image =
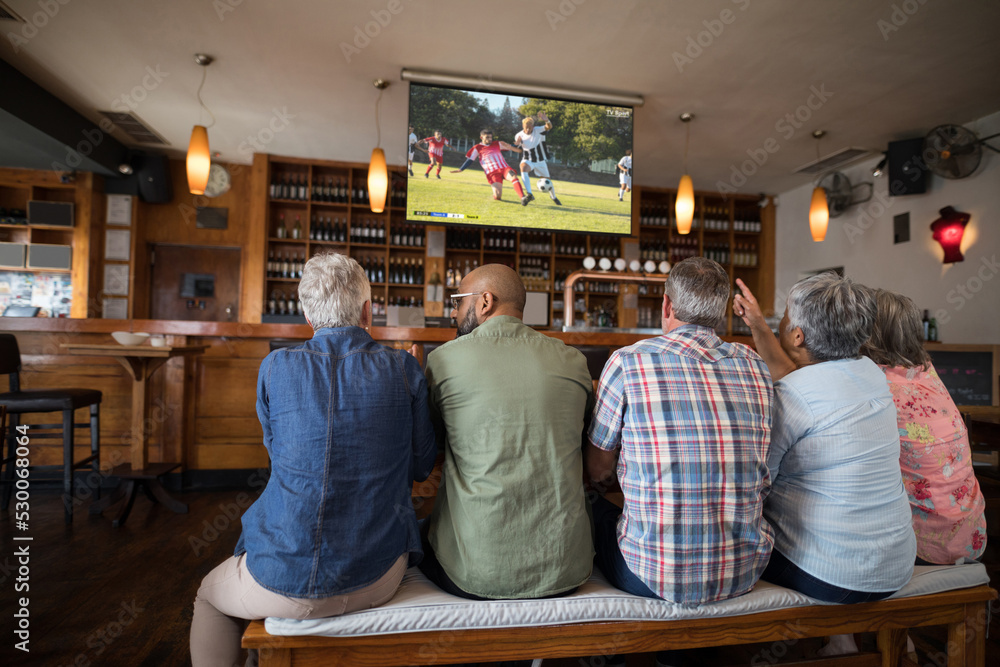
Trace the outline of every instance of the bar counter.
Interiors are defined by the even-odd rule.
[[[179,461],[186,470],[244,470],[268,465],[255,408],[257,372],[274,339],[309,339],[313,328],[303,324],[255,324],[231,322],[33,318],[0,318],[0,331],[16,334],[22,357],[22,385],[26,388],[84,387],[102,390],[101,419],[102,469],[129,461],[132,437],[131,412],[132,380],[114,358],[70,355],[61,345],[111,343],[113,331],[131,331],[165,335],[168,345],[208,345],[204,355],[171,359],[149,380],[150,417],[143,426],[148,440],[149,462]],[[369,330],[374,339],[392,347],[407,348],[416,342],[421,361],[426,344],[441,344],[455,338],[454,328],[411,328],[373,327]],[[656,334],[650,332],[576,331],[543,331],[573,346],[619,348]],[[62,461],[61,446],[38,445],[33,454],[33,465],[55,464]],[[726,339],[750,343],[749,337],[734,337]],[[6,377],[0,391],[6,391]]]

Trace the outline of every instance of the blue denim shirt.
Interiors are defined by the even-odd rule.
[[[290,597],[325,598],[363,588],[377,581],[403,553],[410,553],[411,565],[422,554],[415,514],[411,502],[411,483],[426,479],[435,464],[436,446],[427,403],[427,384],[417,361],[409,353],[380,346],[360,327],[322,328],[300,347],[275,350],[263,360],[259,373],[256,405],[273,471],[265,490],[242,517],[243,531],[234,554],[247,553],[246,564],[255,580],[265,588]]]

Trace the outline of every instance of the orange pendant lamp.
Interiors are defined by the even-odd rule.
[[[827,231],[829,219],[829,212],[827,199],[825,190],[821,187],[817,187],[813,189],[809,213],[809,221],[810,231],[814,242],[822,242],[825,238]]]
[[[380,147],[380,130],[379,107],[382,93],[389,84],[385,79],[375,79],[374,86],[380,90],[376,105],[377,146],[373,149],[368,172],[368,189],[370,209],[374,214],[383,212],[388,192],[388,177],[387,166],[384,151]]]
[[[676,197],[675,210],[677,230],[680,235],[687,235],[691,230],[694,213],[695,203],[692,179],[687,172],[687,157],[690,132],[690,127],[689,123],[694,116],[689,113],[680,114],[680,120],[687,125],[684,156],[684,174],[679,183]]]
[[[197,92],[197,98],[200,104],[209,114],[213,118],[209,126],[197,125],[193,127],[186,160],[186,171],[190,194],[203,195],[208,182],[211,159],[207,129],[215,123],[214,116],[201,99],[201,91],[204,85],[208,66],[214,61],[213,57],[205,54],[195,54],[195,62],[203,68],[203,76]]]
[[[830,217],[828,203],[825,190],[821,187],[816,186],[812,193],[809,214],[809,220],[810,232],[814,242],[822,242],[825,238],[827,231]],[[816,140],[817,164],[820,160],[819,140],[825,135],[825,131],[821,130],[817,130],[813,132],[813,136]]]
[[[190,194],[203,195],[207,185],[211,163],[211,158],[208,138],[207,127],[200,125],[195,125],[192,132],[186,159],[186,170]]]

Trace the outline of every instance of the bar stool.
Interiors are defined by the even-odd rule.
[[[20,383],[21,360],[16,337],[11,334],[0,334],[0,374],[8,374],[10,392],[0,394],[0,404],[6,408],[10,423],[6,432],[0,431],[0,449],[4,440],[7,444],[7,454],[0,462],[0,486],[5,486],[2,501],[2,509],[7,510],[14,486],[14,462],[21,414],[62,412],[62,422],[55,424],[32,424],[26,434],[33,445],[39,440],[63,440],[63,466],[29,466],[34,470],[57,469],[61,467],[63,472],[64,507],[65,523],[72,524],[74,495],[74,470],[84,468],[89,464],[94,473],[100,474],[99,409],[103,394],[97,390],[76,388],[21,390]],[[89,427],[91,435],[91,455],[78,461],[74,461],[74,429]],[[74,410],[86,406],[90,408],[90,423],[74,423]],[[100,485],[95,492],[100,498]]]

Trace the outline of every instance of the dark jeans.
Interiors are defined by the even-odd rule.
[[[623,510],[599,495],[592,504],[594,526],[595,562],[611,585],[625,592],[638,596],[657,599],[662,599],[648,588],[628,567],[619,549],[616,529],[618,519]]]
[[[775,549],[772,553],[768,564],[760,579],[794,590],[816,599],[827,602],[849,604],[868,602],[884,599],[892,595],[896,591],[880,592],[869,592],[855,591],[839,587],[822,581],[804,571],[790,561]]]

